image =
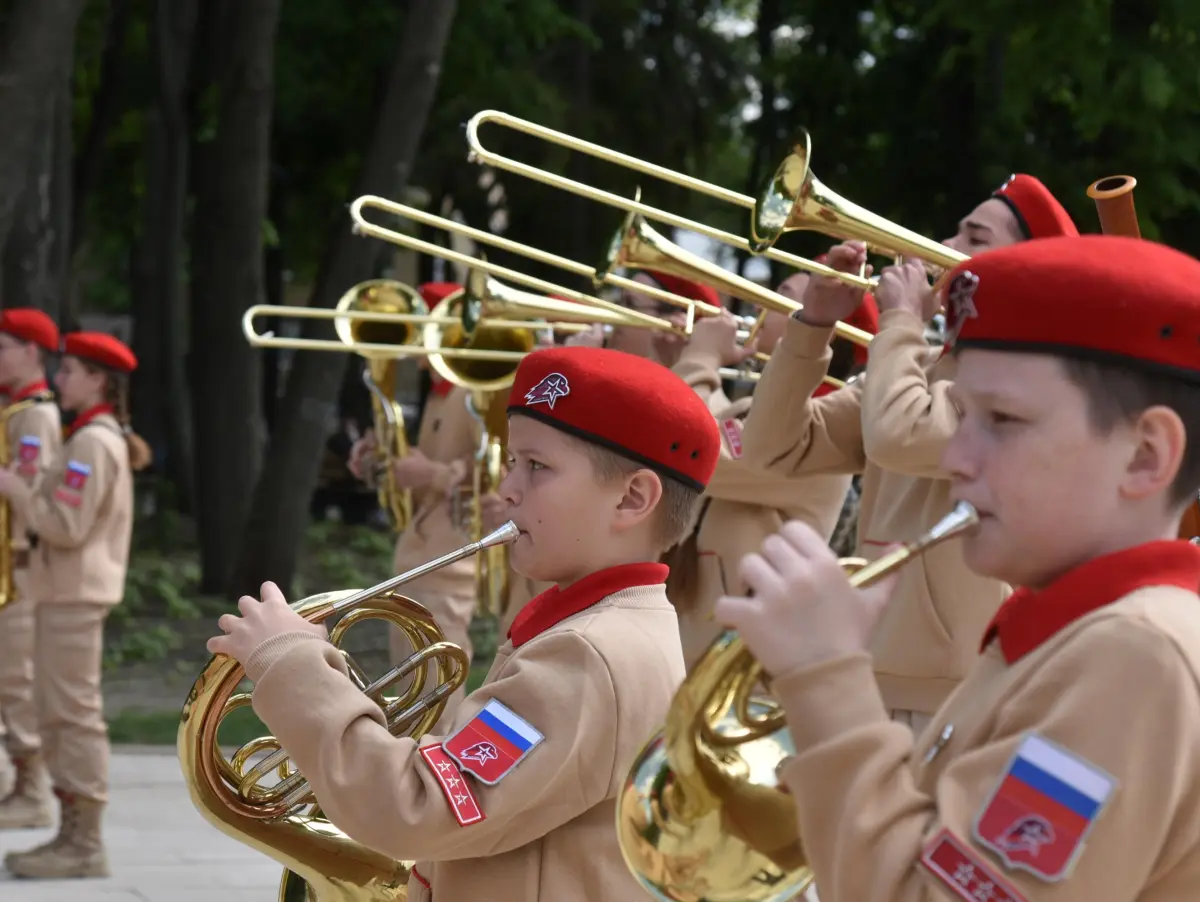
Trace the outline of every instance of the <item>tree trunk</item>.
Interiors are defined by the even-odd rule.
[[[37,124],[45,121],[45,108],[52,104],[63,73],[71,71],[76,24],[87,0],[20,0],[13,12],[0,52],[0,121],[4,128],[4,140],[0,142],[0,248],[5,246],[26,187],[31,157],[44,131]]]
[[[197,189],[192,247],[191,368],[195,445],[198,536],[201,554],[201,592],[228,594],[261,463],[264,440],[260,390],[261,370],[259,353],[246,344],[240,322],[246,308],[261,301],[263,290],[263,229],[267,211],[275,36],[281,0],[224,0],[219,24],[223,38],[216,47],[217,129],[212,141],[203,145],[197,163]]]
[[[186,295],[183,289],[190,140],[190,119],[188,109],[188,77],[196,28],[197,0],[157,0],[152,27],[152,61],[158,87],[156,106],[147,118],[147,172],[141,231],[136,251],[132,297],[134,320],[134,348],[140,362],[138,378],[133,381],[133,412],[139,431],[159,453],[166,451],[165,469],[175,490],[177,506],[185,513],[194,513],[191,403],[185,371],[186,339]]]
[[[241,543],[242,555],[235,588],[254,593],[268,578],[290,589],[323,447],[334,420],[336,395],[346,359],[336,353],[298,352],[293,364],[259,484],[255,492],[251,518]],[[456,11],[455,0],[413,0],[408,13],[387,88],[355,192],[396,196],[406,185],[436,93],[442,57]],[[312,299],[313,306],[331,307],[349,286],[374,272],[386,246],[376,241],[353,236],[348,221],[342,217],[319,269]],[[334,338],[330,322],[306,321],[305,336]]]
[[[71,166],[72,146],[71,122],[72,92],[69,60],[61,70],[57,84],[45,99],[39,116],[33,126],[36,133],[26,173],[26,189],[20,199],[4,251],[3,295],[7,307],[34,307],[44,310],[68,329],[78,328],[69,297],[68,258],[70,249],[72,178]]]

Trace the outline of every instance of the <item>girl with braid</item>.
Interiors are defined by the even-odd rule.
[[[0,470],[0,491],[40,540],[32,564],[46,590],[36,609],[34,651],[36,679],[35,694],[44,755],[61,814],[57,837],[29,851],[8,853],[3,863],[14,876],[37,879],[108,876],[109,871],[101,833],[102,815],[107,801],[109,745],[102,709],[101,672],[103,627],[110,609],[123,599],[134,512],[133,472],[150,464],[149,447],[128,426],[128,377],[138,364],[132,350],[110,335],[78,331],[65,336],[62,363],[54,379],[62,409],[76,416],[66,431],[61,455],[45,462],[42,477],[32,487],[13,470]]]

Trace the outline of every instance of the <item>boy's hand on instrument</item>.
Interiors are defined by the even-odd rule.
[[[241,616],[229,613],[219,617],[218,626],[224,634],[208,639],[207,648],[210,653],[229,655],[244,665],[261,643],[285,633],[303,631],[326,638],[327,634],[324,627],[307,621],[290,608],[282,592],[274,582],[265,582],[261,588],[262,601],[248,595],[240,597],[238,605]]]
[[[807,283],[802,299],[803,309],[799,316],[804,323],[819,327],[830,327],[839,321],[844,321],[862,304],[864,290],[834,278],[814,274]],[[826,266],[841,272],[858,274],[865,263],[867,256],[865,244],[855,241],[848,241],[833,247],[827,257]],[[868,264],[864,271],[865,276],[870,276],[872,269]]]
[[[748,554],[741,562],[741,575],[753,594],[745,597],[722,596],[715,609],[717,620],[738,631],[748,647],[769,674],[778,676],[813,666],[823,661],[867,650],[874,627],[891,593],[894,577],[863,590],[854,589],[833,552],[818,533],[802,522],[790,521],[776,534],[765,539],[760,554]]]
[[[392,461],[392,468],[396,484],[402,489],[421,489],[431,485],[437,473],[438,466],[418,449],[412,448],[405,457]]]
[[[708,316],[696,319],[688,344],[690,350],[718,360],[721,367],[727,367],[739,365],[755,353],[754,348],[740,346],[737,341],[738,321],[729,311],[723,311],[719,316]]]
[[[594,324],[587,330],[568,335],[563,342],[564,346],[603,347],[605,343],[605,334],[602,324]]]
[[[357,479],[365,481],[369,475],[369,456],[374,453],[377,443],[373,430],[368,430],[362,437],[353,443],[348,457],[347,468]]]
[[[912,259],[883,269],[875,293],[876,301],[881,312],[900,309],[908,311],[923,321],[930,319],[935,311],[930,309],[932,305],[932,291],[925,266],[921,260]]]

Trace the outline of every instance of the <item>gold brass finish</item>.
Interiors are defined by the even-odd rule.
[[[874,214],[831,191],[811,173],[811,138],[805,130],[800,140],[781,164],[754,204],[750,243],[755,254],[766,252],[786,231],[811,230],[844,240],[861,240],[871,250],[888,255],[920,259],[943,269],[950,269],[970,257]]]
[[[1134,202],[1133,191],[1137,184],[1136,178],[1125,175],[1116,175],[1097,180],[1088,187],[1087,194],[1095,202],[1102,233],[1141,239],[1141,233]]]
[[[205,819],[222,832],[276,860],[288,870],[281,884],[281,898],[302,889],[296,878],[308,883],[309,902],[399,902],[406,899],[410,862],[395,861],[354,841],[323,817],[303,776],[289,767],[289,758],[272,736],[246,743],[227,760],[218,745],[218,729],[228,713],[250,704],[250,693],[234,694],[245,675],[242,666],[232,658],[216,654],[198,676],[183,707],[176,748],[192,801]],[[350,675],[359,688],[381,706],[393,735],[421,736],[435,724],[449,696],[466,681],[469,665],[465,652],[445,639],[427,609],[395,592],[400,586],[490,547],[514,541],[520,532],[509,523],[482,539],[366,590],[330,592],[304,599],[291,606],[309,622],[318,623],[340,618],[330,631],[330,642],[339,646],[350,626],[368,619],[382,620],[401,630],[413,645],[414,654],[380,678],[370,682],[358,665],[347,656]],[[435,664],[437,684],[425,692],[426,668]],[[384,693],[407,680],[403,696],[391,699]],[[269,787],[260,782],[275,771],[280,781]],[[266,757],[252,765],[252,758],[265,752]]]
[[[648,893],[659,902],[694,902],[719,899],[734,902],[789,902],[806,889],[812,878],[796,822],[795,802],[781,787],[776,768],[795,751],[782,711],[777,702],[751,697],[764,675],[736,632],[727,630],[710,646],[676,693],[663,730],[650,740],[631,768],[617,801],[617,834],[626,863]],[[866,565],[860,560],[843,560],[854,586],[867,586],[939,543],[959,535],[978,522],[975,510],[963,502],[921,538]]]

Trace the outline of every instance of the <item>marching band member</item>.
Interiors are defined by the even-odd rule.
[[[660,357],[674,360],[673,368],[704,401],[719,424],[722,437],[721,457],[707,489],[695,528],[666,558],[672,569],[667,592],[678,613],[686,663],[690,670],[721,630],[713,617],[713,608],[719,595],[746,591],[737,571],[740,560],[789,520],[803,520],[828,539],[836,526],[850,483],[849,474],[831,474],[796,479],[753,470],[742,461],[742,421],[751,408],[753,395],[732,402],[723,390],[719,369],[738,365],[755,351],[772,352],[787,317],[769,313],[753,347],[743,348],[737,342],[738,323],[731,314],[696,319],[691,336],[684,341],[656,341],[665,348]],[[668,290],[704,301],[703,286],[674,278]]]
[[[913,262],[887,269],[874,295],[880,311],[879,335],[871,344],[866,374],[857,383],[823,397],[812,397],[828,367],[833,324],[850,316],[862,302],[862,291],[831,279],[814,277],[805,291],[803,311],[793,317],[756,390],[757,401],[745,423],[744,454],[750,465],[796,476],[823,473],[863,473],[858,542],[860,555],[871,560],[893,543],[916,538],[950,510],[950,484],[939,467],[942,451],[959,420],[950,392],[956,363],[928,345],[924,329],[938,309],[921,264]],[[963,562],[961,540],[936,546],[919,564],[903,571],[896,597],[875,631],[873,654],[881,691],[892,715],[919,732],[963,676],[976,654],[976,637],[1008,594],[1008,587],[992,577],[971,572]],[[1065,211],[1041,183],[1029,176],[1017,175],[967,216],[947,245],[975,253],[1024,239],[1078,234]],[[843,272],[857,272],[866,259],[862,244],[849,241],[831,250],[828,265]]]
[[[103,626],[110,609],[123,599],[134,512],[133,473],[151,462],[146,442],[129,430],[127,381],[138,362],[130,349],[111,335],[77,331],[64,336],[62,361],[54,379],[62,409],[78,414],[67,430],[60,457],[45,462],[42,476],[32,487],[16,469],[0,471],[0,489],[39,540],[34,559],[35,584],[44,588],[35,610],[35,697],[45,759],[61,809],[59,832],[53,840],[29,851],[8,853],[4,865],[17,877],[50,879],[108,876],[108,866],[101,831],[102,815],[107,801],[109,744],[102,709],[101,680]]]
[[[404,458],[391,463],[398,486],[414,492],[413,519],[397,540],[394,558],[394,571],[399,574],[470,542],[465,523],[456,523],[446,499],[451,490],[467,477],[478,445],[478,427],[467,407],[470,391],[434,375],[432,391],[425,402],[417,441]],[[446,640],[464,649],[470,658],[473,649],[469,628],[476,608],[474,562],[466,559],[406,585],[404,592],[420,602],[434,617]],[[355,476],[363,477],[368,456],[373,453],[376,438],[372,435],[355,443],[348,464]],[[430,309],[463,287],[455,283],[426,283],[417,287]],[[390,629],[389,638],[392,659],[397,662],[412,653],[405,639],[398,629]],[[449,698],[442,721],[448,724],[465,693],[461,688]]]
[[[770,675],[795,741],[796,754],[782,766],[823,902],[929,902],[933,900],[1172,902],[1200,895],[1200,599],[1200,548],[1176,538],[1182,513],[1200,489],[1200,359],[1200,262],[1162,245],[1124,237],[1088,236],[1021,243],[973,258],[952,270],[945,297],[950,345],[959,362],[952,394],[962,414],[942,452],[952,500],[974,504],[981,522],[962,542],[962,555],[973,572],[1018,587],[981,632],[982,650],[965,679],[920,738],[892,723],[872,671],[869,632],[887,606],[888,586],[854,591],[819,537],[802,524],[791,524],[742,563],[754,597],[721,599],[717,614],[739,633]]]
[[[720,450],[716,423],[701,401],[678,377],[653,362],[605,349],[572,347],[531,352],[519,366],[509,402],[509,470],[499,491],[522,535],[510,550],[515,570],[556,585],[522,610],[481,688],[467,697],[447,734],[415,739],[390,735],[379,708],[347,678],[345,660],[315,627],[291,610],[274,584],[264,585],[262,602],[243,596],[240,617],[226,613],[208,649],[237,657],[255,682],[254,708],[309,779],[324,812],[350,836],[388,855],[418,859],[407,888],[412,901],[486,899],[496,902],[579,902],[637,898],[639,886],[624,864],[613,826],[617,793],[645,738],[663,720],[684,673],[677,620],[663,588],[668,570],[657,559],[687,529]]]
[[[43,760],[34,699],[34,660],[35,606],[48,587],[34,580],[28,563],[31,553],[28,527],[14,507],[10,521],[11,551],[14,560],[13,581],[18,600],[0,609],[0,724],[4,729],[5,747],[13,768],[13,783],[0,801],[0,829],[27,829],[49,827],[53,822],[47,777]],[[7,440],[15,473],[32,487],[46,463],[58,460],[62,439],[59,411],[46,379],[45,357],[59,351],[59,329],[45,312],[30,308],[12,308],[0,312],[0,381],[6,389],[5,404],[33,403],[6,417]]]

